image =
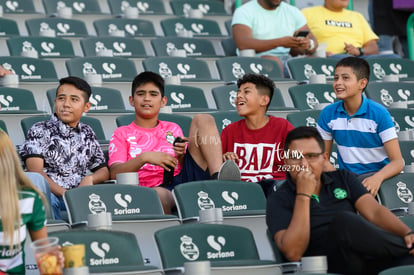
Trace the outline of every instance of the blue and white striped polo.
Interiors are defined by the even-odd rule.
[[[377,171],[390,162],[384,147],[384,143],[392,139],[397,138],[397,134],[391,116],[385,107],[363,96],[361,105],[356,114],[351,116],[345,111],[342,100],[328,106],[323,109],[319,117],[317,127],[324,140],[333,140],[337,143],[339,167],[360,174]]]

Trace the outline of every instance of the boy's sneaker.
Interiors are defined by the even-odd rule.
[[[218,173],[217,179],[220,180],[239,181],[241,181],[241,173],[239,168],[233,160],[226,160],[222,165]]]

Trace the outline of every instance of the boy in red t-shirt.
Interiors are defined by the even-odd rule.
[[[272,99],[275,85],[272,80],[263,75],[247,74],[237,81],[238,90],[235,102],[237,110],[239,115],[245,118],[233,123],[224,128],[221,135],[223,153],[223,160],[234,160],[238,165],[244,181],[257,182],[261,185],[266,195],[270,194],[277,183],[286,179],[286,171],[283,159],[284,142],[288,132],[294,128],[286,119],[270,116],[266,114],[269,105]]]

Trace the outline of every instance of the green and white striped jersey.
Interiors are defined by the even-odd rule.
[[[0,271],[2,271],[11,274],[25,274],[25,269],[24,260],[25,256],[24,249],[24,245],[27,235],[27,230],[36,231],[41,229],[46,224],[45,211],[44,205],[36,192],[30,189],[26,189],[18,191],[19,199],[19,204],[21,216],[21,223],[20,228],[16,229],[14,233],[14,240],[17,240],[20,234],[20,249],[18,249],[16,245],[13,249],[10,249],[9,244],[4,238],[3,227],[0,216]]]

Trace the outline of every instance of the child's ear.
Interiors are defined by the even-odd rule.
[[[361,90],[364,90],[368,84],[368,79],[364,78],[363,78],[359,81],[361,88]]]
[[[168,101],[166,96],[164,96],[163,98],[162,96],[161,104],[161,108],[165,106],[167,104],[167,100]]]
[[[270,101],[270,97],[267,95],[263,95],[262,98],[261,102],[262,104],[260,105],[265,106],[266,106],[268,105]]]

